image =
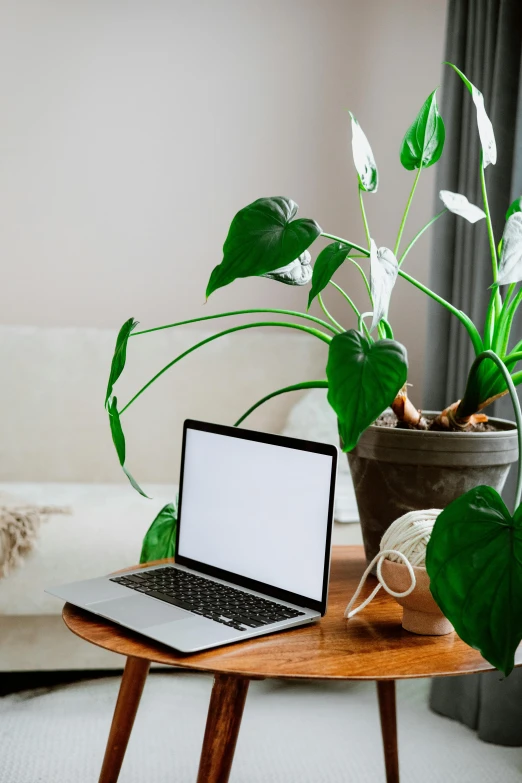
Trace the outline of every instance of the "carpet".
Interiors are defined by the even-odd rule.
[[[251,683],[230,783],[381,783],[384,775],[376,695],[373,683],[326,683],[268,681]],[[119,684],[118,677],[107,678],[21,692],[0,698],[0,783],[96,783]],[[195,783],[212,679],[200,674],[159,672],[149,675],[120,778],[120,783]],[[428,681],[418,680],[398,683],[398,707],[401,780],[405,783],[496,783],[520,783],[522,776],[522,749],[497,747],[480,742],[469,729],[427,711]]]

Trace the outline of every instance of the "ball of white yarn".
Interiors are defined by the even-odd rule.
[[[368,566],[362,577],[357,590],[348,604],[345,611],[345,617],[350,618],[366,607],[382,587],[391,595],[397,598],[407,596],[415,589],[416,579],[413,567],[425,567],[426,548],[436,520],[442,510],[436,509],[426,509],[428,510],[412,511],[407,513],[395,520],[382,537],[379,551]],[[381,570],[383,559],[405,563],[411,578],[410,587],[401,593],[394,592],[385,582]],[[370,595],[355,610],[353,608],[367,577],[376,563],[378,583]]]
[[[426,548],[437,516],[441,513],[441,509],[426,509],[428,510],[412,511],[407,513],[395,520],[382,537],[380,545],[380,551],[389,550],[395,550],[402,553],[412,566],[425,567]],[[397,554],[389,553],[385,558],[397,562],[402,560]]]

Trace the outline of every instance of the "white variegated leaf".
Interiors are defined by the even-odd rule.
[[[481,92],[471,84],[471,93],[476,109],[477,121],[478,129],[482,147],[484,168],[491,164],[495,165],[497,160],[497,150],[493,127],[484,107],[484,98]]]
[[[393,252],[389,249],[385,247],[377,248],[376,244],[372,238],[370,245],[370,285],[374,306],[373,318],[371,328],[372,331],[378,324],[381,319],[387,317],[388,309],[392,291],[398,275],[398,262]]]
[[[354,164],[358,175],[360,186],[367,192],[376,192],[378,187],[378,172],[372,150],[367,138],[353,114],[350,112],[352,127],[352,148]]]
[[[455,65],[451,63],[447,63],[455,70],[468,89],[475,105],[478,129],[483,155],[483,164],[485,169],[490,164],[496,164],[497,156],[497,150],[493,127],[485,109],[483,95]]]
[[[445,190],[440,190],[439,195],[444,205],[449,211],[466,219],[472,224],[486,217],[485,212],[477,206],[471,203],[464,195]]]
[[[297,286],[305,285],[310,282],[312,275],[311,255],[308,251],[304,251],[299,257],[286,266],[264,274],[261,276],[275,280],[288,285]]]
[[[506,223],[502,239],[502,250],[497,281],[499,285],[516,283],[522,280],[522,212],[516,212],[511,215]]]

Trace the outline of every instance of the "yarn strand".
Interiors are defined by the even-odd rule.
[[[426,548],[428,542],[437,517],[441,512],[438,508],[425,510],[409,512],[395,520],[381,538],[380,550],[367,567],[360,581],[355,593],[347,605],[344,616],[349,619],[366,607],[383,587],[390,595],[396,598],[405,597],[414,591],[416,584],[416,579],[413,567],[424,567]],[[386,583],[382,574],[382,564],[385,558],[395,562],[403,561],[407,568],[411,579],[411,583],[408,589],[399,593],[392,590]],[[378,584],[367,598],[357,608],[353,608],[362,590],[368,576],[376,563]]]

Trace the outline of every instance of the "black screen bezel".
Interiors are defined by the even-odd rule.
[[[188,419],[184,421],[183,432],[178,507],[178,521],[176,533],[176,563],[206,574],[302,607],[308,608],[324,615],[326,611],[330,565],[331,543],[338,450],[334,445],[320,443],[223,425]],[[248,578],[184,556],[179,553],[179,544],[182,519],[182,502],[186,439],[188,428],[216,434],[325,455],[332,457],[331,475],[323,576],[322,597],[319,601]]]

